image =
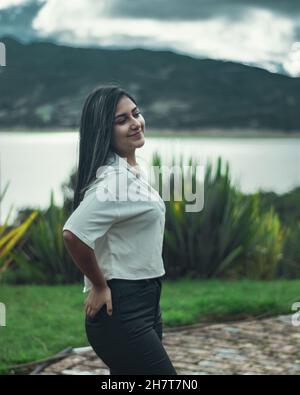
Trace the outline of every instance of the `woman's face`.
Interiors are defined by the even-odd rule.
[[[113,132],[113,147],[117,153],[122,155],[126,157],[134,152],[136,148],[139,148],[143,146],[145,142],[144,135],[145,125],[145,121],[138,108],[133,101],[126,96],[122,96],[119,101],[117,105],[115,116]]]

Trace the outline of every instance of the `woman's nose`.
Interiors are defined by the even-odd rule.
[[[141,123],[136,118],[132,118],[131,122],[130,127],[134,128],[142,126],[141,125]]]

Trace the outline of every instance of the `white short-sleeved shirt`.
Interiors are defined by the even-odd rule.
[[[157,191],[148,183],[141,170],[129,165],[126,159],[113,152],[106,166],[98,169],[96,175],[96,179],[86,192],[82,201],[63,226],[63,230],[69,230],[86,244],[93,249],[98,264],[106,280],[114,278],[125,279],[143,279],[163,276],[165,272],[162,256],[162,250],[165,220],[165,204]],[[89,291],[92,285],[88,278],[84,275],[84,287],[83,292]]]

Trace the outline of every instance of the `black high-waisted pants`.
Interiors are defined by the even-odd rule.
[[[162,334],[163,326],[160,307],[161,283],[160,277],[155,279],[134,280],[112,279],[106,281],[111,290],[112,298],[113,312],[110,317],[107,313],[107,307],[105,303],[94,317],[85,316],[85,325],[88,341],[96,353],[109,368],[111,375],[117,374],[122,375],[178,375],[171,362],[162,343]]]

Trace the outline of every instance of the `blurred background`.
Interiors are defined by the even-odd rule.
[[[85,98],[90,91],[102,83],[118,83],[136,98],[146,122],[145,144],[136,155],[149,164],[168,164],[175,161],[187,164],[194,161],[205,166],[205,207],[200,213],[185,213],[183,200],[166,202],[166,226],[163,255],[168,279],[177,280],[177,292],[182,303],[174,309],[166,297],[174,285],[165,283],[166,296],[163,301],[166,324],[171,325],[196,322],[200,319],[242,318],[250,315],[288,313],[292,302],[299,298],[300,254],[300,75],[300,3],[296,0],[189,0],[184,2],[180,0],[82,0],[70,1],[48,0],[0,0],[0,41],[6,46],[6,66],[0,66],[0,277],[2,288],[0,300],[13,304],[16,313],[25,306],[14,305],[14,285],[20,285],[19,292],[24,292],[24,285],[32,286],[29,300],[38,300],[48,285],[69,284],[67,300],[75,300],[81,310],[81,277],[64,248],[60,229],[71,212],[71,202],[78,155],[78,134],[81,111]],[[14,362],[27,361],[61,349],[65,345],[57,335],[41,350],[38,345],[25,355],[22,346],[10,353],[3,364],[4,370]],[[208,287],[203,298],[203,287],[192,286],[200,292],[191,298],[185,291],[191,287],[191,280],[219,281]],[[219,286],[228,297],[228,301],[212,300],[207,311],[208,288],[215,296]],[[78,321],[74,326],[73,343],[84,343]],[[76,320],[66,302],[64,315],[59,319]],[[54,313],[49,315],[49,326],[55,321],[55,306],[47,306]],[[55,293],[59,304],[62,290],[58,287]],[[34,323],[35,319],[27,299],[26,305]],[[34,338],[43,338],[39,331]],[[225,292],[226,281],[230,282]]]
[[[55,0],[0,0],[0,37],[6,48],[7,66],[0,69],[1,189],[9,179],[10,186],[1,205],[1,218],[3,222],[12,201],[15,207],[11,219],[16,215],[15,208],[31,205],[44,207],[48,202],[50,188],[54,191],[57,202],[62,203],[60,185],[68,175],[77,158],[78,127],[82,105],[86,96],[98,83],[119,83],[135,96],[146,120],[147,143],[138,153],[147,160],[158,147],[167,161],[172,154],[196,155],[203,163],[220,155],[230,163],[233,180],[246,193],[261,189],[281,193],[287,192],[300,184],[299,138],[290,139],[300,128],[300,21],[300,4],[296,1],[242,1],[234,0],[212,1],[190,0],[184,3],[179,0],[160,1],[104,0],[61,1]]]

